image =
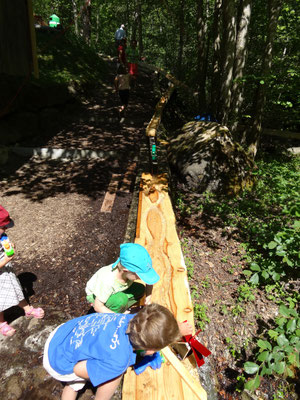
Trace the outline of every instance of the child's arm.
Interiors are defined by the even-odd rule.
[[[145,296],[146,294],[145,301],[145,305],[147,305],[151,304],[151,299],[152,295],[153,285],[146,285],[146,289]]]
[[[3,259],[0,262],[0,268],[2,268],[3,267],[13,259],[14,255],[13,255],[9,257],[5,255],[4,255]]]
[[[183,321],[185,322],[178,323],[179,330],[182,336],[191,335],[193,334],[193,328],[191,324],[187,321]]]
[[[104,303],[103,303],[96,297],[94,304],[94,308],[96,312],[103,313],[113,313],[113,311],[106,307]]]

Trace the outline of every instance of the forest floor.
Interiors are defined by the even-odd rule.
[[[225,226],[222,220],[202,212],[184,215],[178,207],[176,213],[177,226],[188,271],[190,287],[194,305],[194,316],[196,325],[203,330],[199,335],[200,341],[208,347],[213,354],[208,358],[214,372],[211,376],[217,387],[217,399],[222,400],[244,399],[287,400],[297,400],[300,392],[299,381],[265,376],[262,380],[259,388],[255,393],[243,392],[243,366],[244,362],[251,360],[252,351],[260,333],[267,328],[271,329],[273,320],[278,316],[278,305],[268,298],[268,294],[264,291],[257,288],[250,293],[249,286],[245,285],[245,292],[239,292],[239,288],[247,282],[242,272],[247,265],[243,243],[236,228]],[[188,191],[181,184],[177,183],[178,193],[185,198],[185,204],[194,204],[199,196]],[[254,295],[254,299],[248,299],[250,294]]]
[[[23,321],[14,338],[0,338],[1,359],[7,359],[0,366],[1,381],[0,398],[12,399],[45,400],[60,398],[61,384],[53,380],[47,380],[40,369],[42,352],[41,344],[49,332],[46,327],[52,327],[65,320],[85,314],[90,310],[85,300],[85,283],[98,268],[114,261],[118,257],[119,246],[123,241],[132,194],[134,178],[132,174],[130,191],[124,190],[120,187],[111,213],[99,213],[108,184],[113,174],[124,176],[128,169],[134,172],[134,161],[125,156],[131,151],[137,153],[141,136],[153,113],[156,102],[150,76],[141,74],[139,85],[132,91],[130,105],[125,120],[121,124],[118,112],[119,99],[112,92],[113,72],[105,85],[82,98],[80,102],[68,105],[57,122],[57,129],[27,143],[26,146],[35,146],[67,148],[88,148],[120,151],[120,159],[74,161],[66,163],[48,160],[14,158],[2,169],[0,179],[1,194],[0,203],[9,210],[16,226],[8,232],[18,248],[14,264],[27,296],[32,304],[45,308],[45,319],[29,325]],[[237,349],[243,348],[247,353],[247,341],[258,333],[260,324],[264,324],[276,314],[276,307],[258,290],[255,302],[248,303],[242,313],[237,306],[237,289],[243,264],[243,251],[233,232],[222,227],[218,221],[201,214],[183,218],[178,214],[178,229],[189,273],[191,290],[195,304],[200,304],[195,310],[195,318],[205,324],[200,339],[212,352],[210,364],[213,370],[218,393],[217,398],[221,400],[241,399],[241,393],[235,391],[238,377],[241,373],[241,365],[237,365]],[[265,380],[255,398],[274,400],[274,394],[283,381]],[[44,334],[44,339],[29,342],[31,331],[34,327]],[[23,314],[17,309],[10,309],[5,316],[10,321]],[[92,393],[88,390],[79,397],[83,400],[88,398]],[[28,344],[25,353],[22,343]]]

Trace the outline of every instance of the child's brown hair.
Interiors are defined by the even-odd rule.
[[[177,321],[172,313],[166,308],[158,304],[154,303],[144,307],[141,311],[140,310],[130,322],[128,327],[129,337],[132,344],[135,349],[148,350],[159,350],[174,342],[178,341],[181,337]]]

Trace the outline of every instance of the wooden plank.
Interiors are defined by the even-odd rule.
[[[142,174],[141,189],[139,195],[139,202],[138,217],[135,242],[146,247],[152,259],[154,268],[160,276],[160,281],[154,285],[152,301],[163,305],[170,309],[179,321],[188,320],[194,327],[193,310],[188,283],[187,274],[175,225],[175,218],[168,192],[167,175],[153,176],[149,174]],[[183,362],[178,359],[171,349],[165,348],[164,352],[167,362],[158,370],[153,371],[149,368],[137,377],[130,368],[126,373],[123,386],[123,400],[141,400],[145,398],[152,400],[172,399],[181,400],[206,400],[207,396],[199,381],[195,360],[193,354]]]
[[[162,349],[162,353],[164,356],[171,364],[181,377],[187,386],[196,397],[197,398],[202,399],[206,399],[207,397],[205,390],[202,387],[187,370],[184,366],[183,364],[176,356],[169,347],[165,347],[167,348]]]
[[[115,199],[119,184],[121,176],[120,174],[113,174],[103,201],[100,212],[107,213],[111,213]]]

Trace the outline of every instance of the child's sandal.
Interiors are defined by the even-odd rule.
[[[28,318],[32,318],[31,317],[35,318],[40,319],[44,317],[44,310],[41,308],[35,308],[31,306],[30,310],[25,312],[25,316]]]
[[[4,335],[5,336],[13,336],[15,333],[15,329],[9,325],[8,324],[7,322],[4,322],[0,324],[0,333]]]

